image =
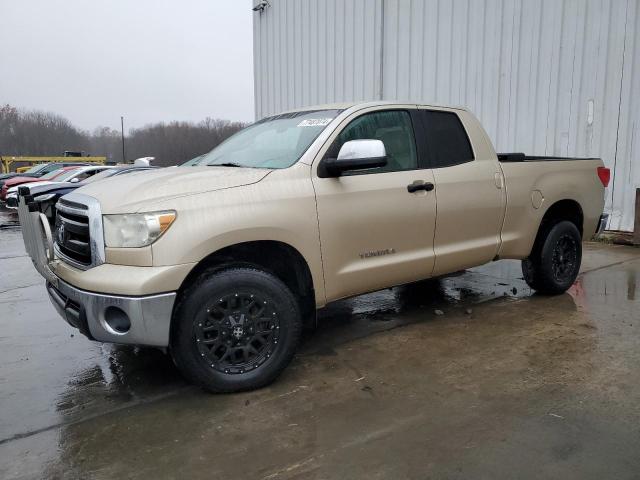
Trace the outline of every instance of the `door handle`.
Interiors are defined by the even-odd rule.
[[[429,182],[421,182],[417,181],[407,186],[407,190],[409,193],[413,193],[420,190],[428,191],[432,191],[435,187],[433,183]]]

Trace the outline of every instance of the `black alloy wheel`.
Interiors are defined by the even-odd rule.
[[[302,329],[302,317],[298,300],[281,280],[272,274],[255,268],[243,266],[216,271],[205,272],[180,294],[173,315],[170,337],[170,350],[175,363],[183,375],[193,382],[212,392],[233,392],[259,388],[272,382],[290,362],[298,345]]]
[[[563,235],[558,240],[553,251],[552,262],[551,268],[556,281],[563,283],[572,277],[575,269],[578,248],[575,239],[569,235]]]
[[[206,307],[194,322],[195,341],[200,354],[210,367],[224,374],[241,374],[257,368],[269,358],[277,345],[279,336],[280,324],[276,311],[263,296],[244,291],[230,294],[216,300]]]
[[[528,285],[539,293],[546,294],[559,294],[565,292],[575,281],[579,272],[582,256],[582,240],[580,232],[575,224],[569,221],[560,221],[551,225],[543,225],[537,239],[530,256],[522,262],[522,270],[524,278]]]

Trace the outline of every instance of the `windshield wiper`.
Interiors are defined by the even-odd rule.
[[[245,166],[236,163],[228,162],[224,162],[226,163],[213,164],[209,164],[206,166],[216,166],[235,167],[239,167],[241,168]]]

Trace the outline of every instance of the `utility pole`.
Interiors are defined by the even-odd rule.
[[[125,146],[124,133],[124,129],[123,116],[121,116],[121,130],[122,150],[122,162],[123,164],[126,163],[125,156]]]

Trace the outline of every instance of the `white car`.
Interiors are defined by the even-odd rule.
[[[105,166],[93,165],[91,166],[83,166],[69,170],[61,175],[57,176],[54,181],[29,182],[28,186],[40,186],[52,184],[57,184],[63,182],[77,183],[105,170],[116,168],[113,166]],[[7,208],[17,208],[11,205],[17,205],[17,201],[10,201],[11,197],[17,199],[17,194],[18,190],[22,185],[17,185],[8,189],[6,197]]]

